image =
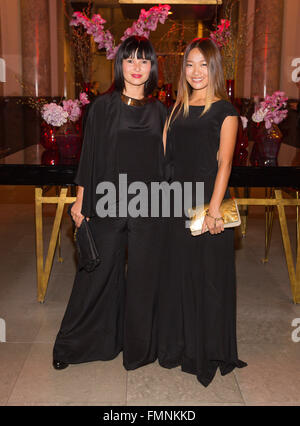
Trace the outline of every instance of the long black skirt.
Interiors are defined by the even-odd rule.
[[[164,271],[165,275],[160,291],[160,304],[165,308],[161,310],[160,323],[159,345],[160,351],[159,362],[161,366],[168,368],[181,366],[182,371],[196,375],[199,382],[206,387],[210,384],[219,368],[222,375],[228,374],[236,367],[240,368],[245,367],[246,363],[238,359],[236,332],[236,285],[234,239],[234,229],[226,229],[222,234],[212,235],[208,232],[199,236],[192,236],[189,229],[185,227],[185,218],[173,218],[168,221],[168,244],[167,257]]]
[[[165,227],[163,219],[159,218],[101,218],[96,217],[91,219],[89,223],[98,249],[101,257],[101,264],[92,272],[77,270],[73,288],[61,326],[56,339],[53,351],[53,358],[60,361],[71,364],[100,360],[112,360],[123,350],[123,363],[125,368],[130,370],[155,361],[158,356],[159,287],[161,280],[162,262],[163,264]],[[127,253],[127,275],[125,270]]]

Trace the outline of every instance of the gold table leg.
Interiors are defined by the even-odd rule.
[[[35,188],[35,210],[36,232],[36,247],[37,269],[37,281],[38,301],[42,303],[44,299],[43,294],[43,264],[44,260],[43,251],[43,235],[42,212],[42,188]]]
[[[286,217],[284,205],[280,202],[282,199],[282,190],[275,190],[275,197],[279,202],[277,206],[278,210],[281,229],[283,241],[288,269],[293,297],[294,303],[300,303],[300,253],[299,240],[297,245],[296,268],[294,266],[293,256],[291,246]]]
[[[246,206],[241,206],[242,208],[241,226],[241,230],[243,238],[247,237],[246,236],[247,227],[248,209],[248,205],[244,205]],[[244,198],[249,198],[250,191],[251,190],[247,187],[243,189],[244,191]]]
[[[263,263],[267,263],[269,259],[268,258],[269,253],[272,234],[274,217],[274,210],[275,206],[273,205],[268,205],[266,206],[265,207],[265,254],[263,259],[262,260]],[[266,198],[274,198],[274,189],[272,188],[266,188],[265,191]]]
[[[61,229],[61,225],[60,223],[58,238],[58,244],[57,242],[58,249],[58,259],[59,263],[63,263],[63,261],[61,249],[61,233],[62,235]],[[60,188],[56,187],[56,196],[59,196],[59,189]]]
[[[38,301],[42,303],[44,302],[53,261],[55,250],[57,244],[60,227],[63,213],[64,205],[75,201],[76,197],[67,197],[68,188],[62,188],[60,191],[60,195],[55,197],[47,197],[43,196],[42,188],[35,188],[35,202],[36,224],[36,244],[37,266]],[[46,259],[44,265],[43,244],[43,233],[42,210],[42,204],[44,203],[58,204],[57,205],[56,213],[52,230],[48,249]]]
[[[300,203],[299,199],[284,199],[282,196],[282,190],[275,189],[275,198],[271,199],[259,199],[253,198],[237,199],[237,203],[240,205],[249,205],[272,206],[277,206],[285,254],[289,276],[291,286],[291,290],[293,298],[293,302],[296,304],[300,304],[300,239],[297,243],[296,267],[295,269],[290,239],[288,231],[287,221],[285,211],[285,206],[292,206],[299,207]]]
[[[37,268],[38,294],[38,301],[43,303],[45,299],[48,283],[59,232],[64,206],[66,203],[70,203],[76,200],[76,197],[67,197],[68,188],[62,188],[58,197],[45,197],[42,192],[42,188],[35,188],[36,234]],[[285,209],[285,205],[291,205],[299,207],[300,203],[299,197],[296,199],[282,199],[282,190],[275,190],[275,199],[253,199],[247,198],[241,199],[237,199],[239,206],[259,205],[264,206],[277,206],[279,217],[283,242],[288,270],[293,298],[294,303],[300,303],[300,238],[297,239],[296,269],[294,266],[292,251],[288,230]],[[57,204],[57,208],[46,259],[44,267],[43,244],[43,236],[42,205],[43,203],[52,203]],[[299,218],[297,215],[298,236],[299,238]]]
[[[246,205],[242,205],[240,206],[239,206],[241,221],[241,229],[242,237],[245,238],[246,236],[247,225],[248,211],[248,206]],[[250,188],[246,187],[244,189],[243,187],[244,198],[248,198],[249,196],[249,189]],[[236,187],[234,187],[234,195],[237,200],[239,197],[239,189]]]

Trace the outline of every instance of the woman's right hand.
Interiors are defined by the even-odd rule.
[[[79,228],[84,218],[84,217],[81,213],[82,205],[82,201],[76,200],[74,204],[71,209],[71,215],[74,221],[77,228]]]

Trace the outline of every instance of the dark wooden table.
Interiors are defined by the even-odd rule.
[[[37,144],[18,151],[13,154],[4,156],[0,160],[0,185],[35,185],[36,254],[37,261],[38,302],[44,302],[53,259],[57,242],[64,208],[65,204],[75,201],[74,179],[78,163],[78,159],[61,159],[57,153],[46,152],[42,146]],[[300,205],[299,197],[300,181],[300,156],[296,147],[292,166],[283,160],[279,161],[279,167],[254,167],[250,166],[238,167],[233,167],[230,179],[229,186],[235,188],[251,188],[255,187],[268,188],[272,191],[264,198],[250,198],[246,195],[242,198],[238,197],[237,201],[240,206],[259,205],[263,206],[267,209],[273,209],[277,207],[291,286],[291,290],[294,303],[300,303],[300,259],[299,238],[296,263],[294,262],[288,230],[285,210],[285,206],[294,206],[298,209]],[[45,264],[43,254],[43,240],[42,207],[43,203],[57,204],[57,208]],[[48,197],[43,190],[45,186],[57,186],[59,195]],[[291,189],[290,193],[295,194],[295,197],[289,195],[284,197],[285,193],[284,188]]]

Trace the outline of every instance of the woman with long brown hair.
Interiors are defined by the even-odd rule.
[[[161,289],[160,303],[165,309],[161,311],[161,347],[165,353],[159,357],[161,366],[171,368],[180,365],[184,372],[195,374],[200,383],[208,387],[219,367],[222,375],[228,374],[236,367],[240,368],[248,365],[238,359],[236,340],[236,286],[234,248],[234,230],[225,228],[220,211],[220,206],[224,198],[230,198],[228,185],[238,125],[237,111],[228,100],[225,88],[221,56],[218,48],[211,39],[194,39],[185,51],[176,102],[170,114],[165,127],[165,150],[170,182],[190,183],[204,182],[204,203],[209,203],[209,210],[204,222],[201,235],[194,237],[186,226],[187,216],[172,217],[169,222],[169,238],[167,276]],[[195,207],[195,191],[193,191],[192,202]]]

